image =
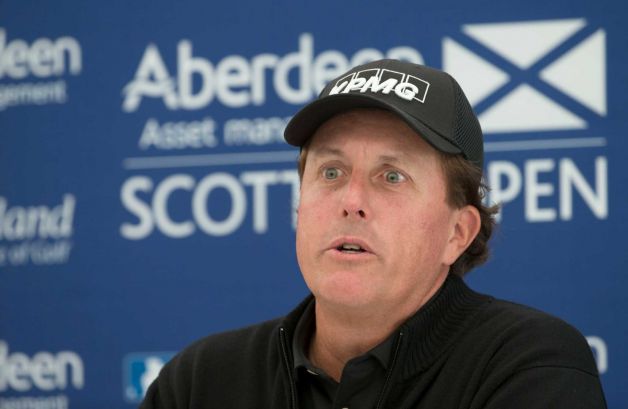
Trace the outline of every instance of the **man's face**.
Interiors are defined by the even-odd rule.
[[[449,266],[458,256],[451,243],[456,227],[456,209],[451,208],[446,202],[446,183],[437,152],[395,115],[385,111],[360,109],[336,116],[324,123],[312,137],[302,180],[297,229],[297,257],[305,281],[318,300],[345,307],[383,306],[390,307],[419,305],[432,287],[447,274]]]

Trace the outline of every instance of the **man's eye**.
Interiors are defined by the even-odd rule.
[[[400,173],[401,172],[395,171],[389,171],[385,173],[385,178],[387,182],[392,183],[399,183],[405,180],[405,176]]]
[[[341,175],[341,171],[337,168],[335,168],[331,167],[333,168],[328,168],[324,169],[324,175],[325,179],[332,180],[337,178]]]

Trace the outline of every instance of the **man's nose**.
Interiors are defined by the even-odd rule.
[[[342,213],[343,217],[365,219],[370,216],[370,212],[368,204],[368,181],[359,175],[353,174],[345,187],[345,191],[342,200]]]

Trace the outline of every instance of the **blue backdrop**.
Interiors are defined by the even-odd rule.
[[[0,408],[126,408],[135,406],[162,364],[174,353],[201,336],[283,315],[307,293],[296,264],[293,228],[298,184],[295,168],[296,151],[281,140],[285,121],[318,92],[324,83],[352,65],[383,57],[399,58],[443,68],[458,77],[481,120],[486,136],[486,173],[493,190],[488,200],[504,204],[491,262],[470,274],[467,281],[477,290],[543,309],[572,323],[586,335],[595,355],[610,409],[626,408],[628,316],[628,253],[624,235],[628,228],[627,116],[628,96],[628,4],[618,1],[579,1],[473,2],[446,0],[432,3],[404,1],[316,2],[311,3],[242,1],[57,2],[0,0]]]

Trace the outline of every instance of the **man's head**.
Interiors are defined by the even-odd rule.
[[[493,226],[492,211],[481,204],[481,167],[483,156],[481,129],[464,95],[455,81],[445,73],[422,66],[386,60],[357,67],[329,84],[318,99],[297,114],[286,129],[286,140],[302,148],[299,169],[302,182],[297,231],[297,256],[306,281],[315,294],[338,299],[344,293],[350,299],[411,298],[417,289],[428,287],[451,271],[460,275],[486,259],[488,239]]]

